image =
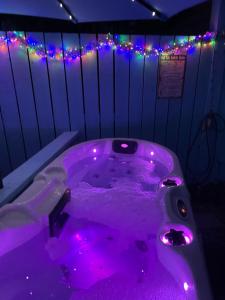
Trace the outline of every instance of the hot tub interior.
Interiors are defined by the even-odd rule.
[[[71,192],[71,199],[64,209],[64,213],[68,214],[69,218],[65,223],[59,235],[49,237],[49,228],[45,228],[37,235],[25,243],[7,253],[0,258],[1,278],[1,292],[4,300],[13,299],[54,299],[143,300],[159,299],[172,300],[187,300],[188,282],[179,282],[160,261],[157,250],[157,245],[161,242],[159,236],[159,230],[165,218],[164,204],[164,182],[174,170],[174,161],[169,153],[153,144],[149,148],[148,143],[141,145],[120,141],[116,144],[108,141],[97,143],[90,143],[68,151],[59,161],[64,171],[55,166],[45,170],[46,174],[53,174],[55,169],[57,176],[63,177],[65,173],[69,174],[64,181]],[[9,288],[13,284],[15,289]]]

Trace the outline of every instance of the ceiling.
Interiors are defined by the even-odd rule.
[[[146,20],[153,18],[151,12],[135,0],[91,0],[65,0],[64,2],[70,9],[72,13],[79,22],[113,21],[126,20]],[[57,0],[10,0],[4,1],[2,0],[0,6],[0,14],[10,14],[43,17],[66,20],[68,19],[68,15],[64,9],[60,7]],[[171,17],[184,10],[191,7],[207,1],[208,0],[144,0],[149,4],[168,17]]]

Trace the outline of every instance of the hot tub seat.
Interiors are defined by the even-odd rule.
[[[48,181],[42,176],[38,176],[30,187],[15,201],[2,207],[0,211],[0,239],[5,241],[0,248],[0,256],[6,253],[12,249],[19,246],[38,234],[43,229],[48,226],[48,219],[49,215],[60,199],[67,187],[57,179],[51,179]]]

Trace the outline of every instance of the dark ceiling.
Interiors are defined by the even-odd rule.
[[[62,0],[65,5],[77,21],[77,25],[69,20],[69,13],[64,8],[60,6],[59,0],[8,0],[2,2],[0,6],[0,30],[7,30],[43,31],[94,32],[109,32],[140,33],[159,33],[170,34],[172,32],[184,34],[207,31],[209,25],[211,5],[211,1],[201,0],[115,0],[111,1],[107,0]],[[153,16],[151,7],[158,13]],[[165,17],[163,20],[160,15]]]

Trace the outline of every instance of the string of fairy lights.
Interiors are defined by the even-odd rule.
[[[81,57],[84,57],[90,55],[96,51],[108,51],[113,50],[120,54],[134,55],[138,57],[144,57],[148,58],[152,56],[175,55],[184,54],[193,54],[198,47],[214,47],[216,42],[216,34],[212,32],[208,32],[203,35],[192,36],[187,38],[180,38],[175,41],[173,40],[162,47],[148,44],[144,45],[137,41],[136,43],[129,41],[129,38],[123,35],[111,35],[110,33],[97,41],[88,43],[80,47],[64,48],[53,45],[45,45],[32,37],[32,35],[25,36],[23,32],[19,32],[13,31],[14,32],[9,32],[5,35],[0,36],[0,51],[4,51],[8,47],[14,47],[18,49],[18,52],[21,48],[28,50],[30,55],[43,60],[48,59],[56,61],[60,61],[63,60],[68,63],[74,62]]]

